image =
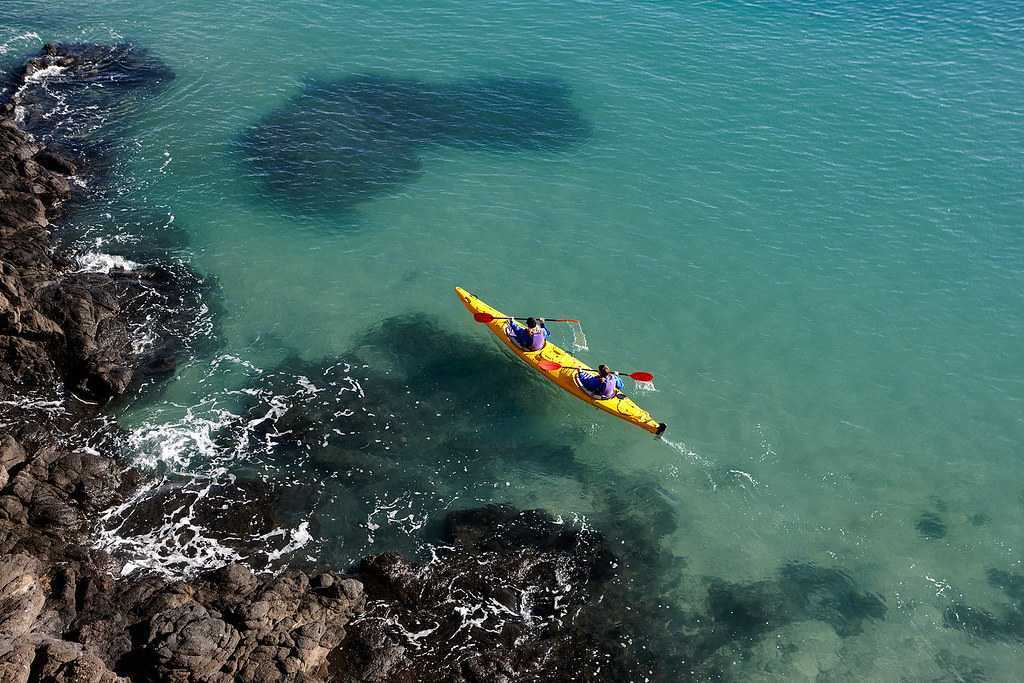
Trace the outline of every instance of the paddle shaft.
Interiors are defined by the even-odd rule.
[[[609,371],[613,374],[625,376],[640,381],[652,381],[654,376],[649,373],[640,371],[629,373],[624,373],[617,371]],[[552,361],[548,361],[544,360],[537,364],[539,368],[551,371],[567,367]],[[596,373],[599,372],[590,368],[579,366],[581,367],[571,367],[570,369],[579,370]]]
[[[529,316],[494,316],[484,313],[478,313],[473,316],[478,322],[490,322],[494,320],[526,320]],[[531,316],[541,319],[545,322],[557,322],[578,323],[580,320],[572,319],[565,319],[543,318],[540,316]]]

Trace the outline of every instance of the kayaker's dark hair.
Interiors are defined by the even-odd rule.
[[[610,375],[610,370],[606,364],[600,364],[598,370],[599,376],[604,377]]]
[[[533,328],[537,327],[538,323],[538,321],[533,317],[528,317],[526,323],[527,321],[527,327],[532,329]]]

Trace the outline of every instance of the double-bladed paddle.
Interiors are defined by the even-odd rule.
[[[526,317],[516,317],[510,316],[502,317],[498,317],[482,312],[474,313],[474,319],[478,322],[485,323],[489,323],[495,320],[510,320],[515,319],[522,320],[526,320]],[[579,323],[579,320],[571,319],[556,319],[544,318],[544,322],[558,322]],[[535,317],[540,318],[540,316],[536,316]]]
[[[654,376],[647,372],[622,373],[613,371],[613,373],[621,376],[625,376],[640,382],[648,382],[653,381]],[[548,371],[552,371],[567,367],[553,361],[542,360],[537,363],[537,367]],[[570,367],[570,369],[582,370],[596,373],[597,371],[589,368],[581,367]]]

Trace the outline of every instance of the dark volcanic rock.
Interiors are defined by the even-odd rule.
[[[83,565],[56,569],[26,554],[0,558],[0,673],[0,681],[56,680],[83,681],[281,682],[322,680],[327,655],[345,636],[345,626],[365,605],[361,584],[349,578],[324,573],[312,577],[295,570],[261,581],[240,565],[230,565],[183,583],[153,578],[117,583]]]
[[[60,404],[62,382],[80,399],[99,402],[126,392],[138,375],[172,371],[177,354],[194,352],[193,340],[204,331],[194,312],[204,310],[201,283],[182,263],[97,274],[74,271],[74,259],[53,248],[48,224],[70,194],[66,175],[96,168],[88,154],[73,160],[53,148],[45,148],[15,125],[10,106],[0,120],[0,380],[5,425],[19,425],[13,434],[0,434],[0,681],[322,681],[327,654],[345,637],[345,625],[363,606],[362,585],[345,576],[291,570],[263,581],[236,564],[182,583],[153,575],[115,581],[120,564],[89,546],[87,533],[97,513],[119,503],[141,479],[134,471],[122,475],[112,459],[95,451],[64,444],[84,444],[104,428],[103,420],[83,421],[71,410],[31,414],[31,404]],[[132,47],[47,46],[43,55],[29,63],[14,90],[19,115],[41,141],[61,138],[60,121],[44,114],[56,103],[88,105],[95,90],[116,91],[122,97],[170,76]],[[230,491],[171,492],[124,523],[163,525],[184,500],[189,513],[222,524],[226,536],[252,539],[270,553],[277,520],[268,512],[275,492],[239,480]],[[223,511],[221,500],[249,496],[254,504]],[[138,333],[143,323],[149,339],[140,354]],[[50,68],[45,89],[32,76]],[[194,337],[185,328],[199,326]]]
[[[38,142],[57,136],[60,117],[51,116],[56,100],[73,112],[72,92],[87,100],[95,90],[130,92],[141,76],[124,51],[48,46],[42,55],[28,64],[12,88],[15,98],[0,111],[0,394],[3,423],[13,433],[0,435],[0,681],[121,681],[112,671],[113,661],[76,639],[77,621],[116,586],[109,574],[119,569],[108,556],[91,548],[86,535],[98,512],[118,502],[126,491],[119,468],[112,459],[84,446],[106,429],[104,418],[81,414],[82,401],[72,401],[61,408],[64,384],[81,400],[99,402],[127,391],[138,366],[165,368],[172,353],[166,349],[160,362],[137,357],[135,332],[144,321],[158,342],[180,336],[180,318],[196,308],[161,315],[149,304],[156,295],[176,304],[184,300],[175,271],[153,267],[111,274],[75,272],[73,260],[50,241],[50,221],[72,195],[67,175],[79,172],[79,164],[57,149]],[[33,76],[53,65],[63,68],[61,83],[43,89]],[[14,114],[35,128],[35,138],[17,126]]]
[[[96,656],[79,643],[65,641],[62,635],[88,593],[78,586],[77,577],[106,571],[106,557],[89,549],[85,540],[91,516],[117,500],[120,476],[113,460],[94,453],[66,450],[53,444],[34,449],[24,449],[10,434],[0,435],[0,681],[48,680],[59,681],[120,681]]]
[[[26,552],[36,557],[57,561],[87,557],[89,552],[83,545],[85,532],[89,524],[89,516],[115,502],[120,484],[119,470],[111,459],[94,453],[64,450],[53,444],[28,454],[8,435],[3,435],[3,461],[0,466],[0,526],[0,553],[7,554]]]
[[[118,307],[109,278],[68,275],[68,264],[53,256],[49,241],[47,212],[55,211],[59,201],[69,196],[64,178],[36,164],[29,171],[18,159],[44,151],[8,119],[0,122],[0,193],[5,209],[0,217],[0,352],[5,362],[0,370],[0,384],[45,388],[62,379],[96,397],[105,398],[123,391],[131,377],[129,341],[124,333],[124,322],[117,319]],[[53,179],[60,178],[64,187]]]
[[[600,680],[599,673],[612,655],[622,659],[615,643],[603,642],[600,635],[581,627],[580,612],[593,608],[615,572],[616,560],[599,534],[558,522],[542,511],[519,511],[505,507],[492,506],[449,513],[445,543],[435,550],[436,560],[424,566],[413,566],[395,554],[371,556],[360,565],[357,576],[364,583],[373,607],[367,617],[350,626],[348,639],[331,657],[331,670],[337,681],[433,681]]]
[[[345,637],[345,625],[364,605],[361,583],[335,574],[308,575],[294,570],[261,582],[245,567],[230,565],[182,584],[158,577],[115,581],[109,573],[118,567],[85,545],[89,516],[118,501],[120,480],[113,461],[97,454],[63,451],[53,446],[30,452],[7,434],[0,443],[0,508],[0,681],[56,680],[85,681],[155,680],[160,681],[277,681],[320,680],[328,653]]]
[[[152,666],[158,680],[211,681],[273,681],[296,680],[303,676],[315,677],[321,674],[327,655],[344,638],[346,625],[363,606],[362,585],[351,579],[333,575],[318,575],[312,582],[306,574],[294,570],[261,583],[244,567],[232,565],[200,577],[187,584],[172,587],[149,600],[150,605],[140,614],[148,625],[137,663]]]
[[[141,88],[168,81],[172,74],[156,61],[131,46],[47,45],[40,56],[30,61],[21,74],[9,109],[15,109],[38,138],[19,129],[9,111],[0,121],[0,360],[0,389],[47,390],[60,381],[86,402],[100,403],[126,392],[140,366],[146,373],[162,373],[173,367],[174,344],[169,340],[188,337],[185,331],[203,308],[196,277],[179,265],[172,270],[151,265],[133,272],[93,273],[75,272],[72,259],[55,251],[48,232],[49,222],[72,193],[66,175],[79,172],[76,163],[58,151],[35,141],[59,136],[54,98],[83,110],[90,109],[95,92],[123,97]],[[137,359],[132,344],[143,321],[159,339],[145,359]],[[46,88],[33,76],[54,67],[60,72],[46,78]],[[153,306],[159,297],[167,301],[166,307]]]

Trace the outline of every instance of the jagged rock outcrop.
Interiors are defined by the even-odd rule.
[[[350,620],[363,609],[365,600],[360,582],[330,573],[311,576],[296,570],[261,581],[241,565],[230,565],[183,583],[156,578],[117,582],[80,562],[72,568],[53,566],[23,553],[0,558],[0,683],[21,683],[40,680],[67,681],[257,682],[322,680],[328,654],[340,643]]]
[[[73,172],[75,163],[33,141],[9,119],[0,119],[0,391],[23,390],[46,390],[62,382],[81,400],[101,403],[126,391],[139,367],[148,372],[161,372],[173,368],[173,348],[159,344],[146,358],[136,357],[129,328],[132,318],[145,318],[130,306],[152,293],[185,305],[182,281],[188,282],[190,275],[151,265],[132,271],[114,271],[110,273],[77,272],[71,259],[53,248],[48,229],[50,219],[70,194],[67,178],[53,168]],[[198,306],[180,305],[176,310],[186,313]]]
[[[247,568],[232,564],[185,582],[155,575],[118,579],[120,563],[89,545],[88,530],[100,511],[118,503],[141,476],[84,444],[104,423],[61,410],[51,424],[48,411],[32,414],[19,398],[60,404],[63,394],[97,405],[125,393],[138,373],[151,374],[170,371],[190,331],[190,313],[203,307],[198,279],[182,264],[146,265],[131,271],[80,272],[72,256],[51,242],[51,221],[73,195],[68,176],[78,173],[83,161],[39,140],[60,136],[44,114],[50,97],[60,88],[86,98],[94,96],[88,82],[118,72],[115,91],[170,78],[170,71],[132,46],[50,45],[19,74],[14,99],[0,110],[0,394],[9,399],[4,417],[12,432],[0,434],[0,683],[35,681],[117,682],[124,681],[322,681],[328,655],[346,635],[345,626],[365,606],[362,584],[343,575],[289,570],[277,576],[258,578]],[[38,88],[38,74],[52,66],[72,74],[54,89]],[[132,323],[141,319],[156,342],[139,354]],[[85,167],[95,169],[95,159],[85,159]],[[16,118],[36,136],[19,128]]]
[[[0,683],[34,681],[282,681],[321,680],[328,654],[345,638],[345,626],[366,604],[361,583],[345,576],[292,570],[275,577],[259,579],[247,568],[232,564],[184,583],[157,576],[118,580],[119,563],[87,546],[89,521],[98,511],[118,501],[123,482],[114,461],[99,454],[66,450],[52,444],[34,450],[25,448],[8,433],[0,438]]]
[[[52,117],[55,107],[93,117],[114,117],[131,94],[155,92],[175,75],[166,65],[133,45],[47,44],[38,56],[28,61],[9,83],[10,98],[0,105],[0,391],[45,391],[63,383],[74,396],[88,404],[101,404],[126,392],[138,374],[162,373],[174,368],[174,357],[193,326],[204,307],[202,280],[180,263],[146,264],[129,271],[115,268],[107,272],[83,272],[73,255],[51,241],[51,222],[70,200],[84,195],[71,181],[77,174],[89,180],[82,186],[103,186],[109,165],[109,141],[73,135],[60,127],[70,116]],[[142,324],[157,338],[141,355],[133,343]]]
[[[114,502],[120,482],[120,470],[111,459],[95,453],[65,450],[55,445],[45,447],[30,455],[8,435],[1,435],[0,440],[0,482],[5,483],[0,489],[0,553],[9,554],[26,552],[36,557],[56,561],[84,558],[88,553],[81,545],[90,522],[90,516]]]
[[[391,553],[365,559],[356,571],[375,607],[350,630],[350,637],[332,656],[332,671],[338,681],[442,681],[601,680],[611,672],[610,657],[622,659],[617,642],[581,625],[580,614],[597,606],[616,574],[618,563],[600,534],[556,520],[542,510],[518,510],[500,505],[451,512],[446,516],[444,540],[435,551],[435,561],[419,566]]]
[[[0,364],[0,385],[43,388],[62,380],[91,400],[103,400],[124,392],[132,375],[131,346],[111,279],[103,274],[73,273],[69,262],[53,252],[48,233],[49,218],[70,195],[69,180],[61,173],[50,169],[74,170],[74,163],[35,142],[9,119],[0,120],[0,231]]]

